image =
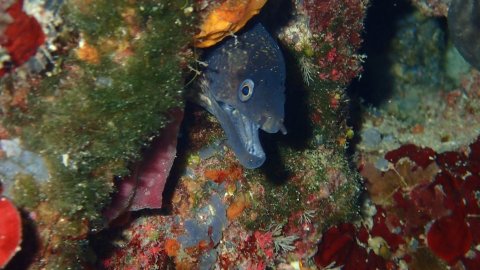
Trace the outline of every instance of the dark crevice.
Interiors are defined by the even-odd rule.
[[[362,104],[366,106],[377,106],[388,101],[392,94],[393,86],[393,80],[389,72],[392,64],[388,54],[391,48],[391,43],[396,34],[397,29],[396,25],[399,20],[403,18],[414,10],[409,1],[405,0],[386,1],[384,0],[372,0],[364,23],[363,44],[360,53],[367,56],[365,63],[363,65],[364,71],[359,78],[353,80],[347,89],[350,101],[349,116],[348,123],[356,131],[361,130],[363,112],[363,108]],[[360,139],[359,133],[357,131],[349,146],[349,153],[353,154],[356,146]]]

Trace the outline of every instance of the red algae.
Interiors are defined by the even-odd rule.
[[[428,245],[433,252],[435,254],[451,265],[455,264],[469,250],[472,243],[472,235],[467,224],[463,218],[458,216],[458,214],[454,214],[454,215],[442,217],[434,222],[428,231],[427,236],[427,241]]]
[[[395,233],[391,232],[400,225],[400,221],[397,217],[388,216],[389,220],[387,220],[387,216],[384,209],[377,206],[376,208],[377,214],[373,218],[373,226],[371,230],[370,229],[370,234],[375,237],[376,236],[381,237],[388,243],[389,247],[393,250],[397,250],[400,246],[400,245],[405,244],[405,241],[400,234]]]
[[[22,240],[22,224],[20,215],[14,204],[4,197],[0,197],[0,262],[0,268],[4,268],[10,260],[20,249],[19,247]]]
[[[309,24],[312,32],[318,34],[321,38],[321,43],[316,44],[314,49],[320,52],[319,56],[316,63],[320,68],[320,78],[324,80],[330,80],[343,83],[348,82],[359,74],[362,69],[360,63],[356,58],[352,57],[352,51],[358,50],[362,42],[361,34],[363,27],[363,20],[365,13],[367,1],[357,0],[337,1],[339,0],[307,0],[303,1],[306,12],[309,18]]]
[[[118,191],[114,196],[111,204],[105,210],[103,214],[106,219],[110,221],[118,217],[126,211],[135,211],[143,209],[158,209],[162,207],[162,194],[168,177],[176,155],[177,137],[183,116],[183,110],[177,108],[171,112],[172,120],[163,130],[160,136],[153,141],[151,146],[143,161],[139,163],[136,169],[131,176],[126,177],[119,182],[118,187]]]
[[[385,155],[385,159],[393,163],[397,163],[401,158],[407,157],[423,168],[425,168],[431,163],[432,163],[435,157],[435,153],[432,149],[428,148],[424,148],[418,147],[412,144],[404,145],[397,149],[389,152]]]
[[[318,252],[314,257],[314,261],[321,269],[328,268],[342,267],[342,269],[349,270],[355,270],[359,269],[363,270],[372,269],[387,269],[387,263],[382,257],[365,247],[366,241],[367,231],[364,227],[357,229],[353,224],[345,223],[329,229],[324,235],[318,247]]]
[[[337,226],[330,228],[324,235],[319,245],[317,254],[315,257],[315,262],[320,266],[325,267],[329,265],[333,262],[337,262],[339,265],[343,265],[347,261],[348,257],[348,250],[353,250],[351,249],[360,247],[356,244],[355,235],[355,227],[351,224],[342,224]]]
[[[229,168],[224,170],[222,169],[206,169],[204,173],[205,177],[217,183],[221,183],[225,181],[233,181],[241,178],[243,174],[243,170],[242,167],[236,166],[232,166]]]
[[[44,43],[46,38],[38,21],[33,17],[28,15],[22,10],[23,4],[23,0],[18,0],[7,9],[8,15],[14,20],[7,26],[0,40],[0,45],[4,47],[9,54],[11,62],[13,63],[13,67],[18,67],[24,63],[37,52],[38,47]],[[0,76],[9,71],[4,66],[0,71]]]
[[[388,245],[388,252],[393,260],[389,262],[396,264],[401,261],[412,267],[423,260],[439,265],[449,265],[466,269],[477,269],[475,263],[479,261],[479,255],[475,248],[480,242],[480,222],[478,218],[480,211],[478,195],[480,191],[480,177],[477,170],[480,136],[470,146],[454,151],[435,153],[432,149],[419,147],[414,145],[406,145],[385,154],[385,158],[390,162],[387,171],[376,174],[371,172],[372,168],[368,162],[361,169],[362,173],[368,182],[367,187],[368,192],[374,191],[375,197],[391,197],[393,200],[373,200],[376,208],[376,213],[373,218],[373,226],[368,231],[369,237],[369,245],[372,238],[379,237]],[[427,168],[435,168],[427,174],[420,173],[414,174],[406,172],[427,171]],[[388,188],[384,188],[385,182],[394,181]],[[366,243],[364,232],[361,242]],[[413,176],[418,179],[408,179]],[[404,168],[398,165],[403,164]]]

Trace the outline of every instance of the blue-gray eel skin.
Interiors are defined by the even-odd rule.
[[[448,18],[448,23],[450,36],[454,44],[460,53],[468,63],[478,70],[480,70],[480,0],[452,0],[449,7]]]
[[[230,37],[206,52],[203,59],[207,65],[203,71],[200,80],[200,86],[201,90],[199,103],[217,118],[227,136],[227,143],[234,152],[240,163],[245,167],[251,169],[260,167],[266,161],[266,156],[259,139],[259,128],[271,134],[281,131],[286,135],[286,130],[283,124],[284,116],[285,90],[285,64],[283,56],[278,45],[262,25],[258,23],[235,36]]]

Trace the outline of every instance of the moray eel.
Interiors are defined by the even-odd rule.
[[[456,47],[465,60],[478,70],[480,70],[480,0],[453,0],[449,6],[448,19],[448,23],[451,37]]]
[[[287,130],[283,127],[285,95],[285,65],[283,56],[277,44],[261,24],[255,24],[253,27],[225,40],[210,50],[206,51],[203,59],[206,64],[200,80],[200,104],[217,118],[227,137],[227,143],[231,148],[240,162],[244,167],[252,169],[261,166],[264,162],[266,157],[259,140],[259,128],[269,133],[275,133],[281,130],[285,135]]]

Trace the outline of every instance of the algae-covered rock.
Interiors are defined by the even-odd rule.
[[[456,33],[448,35],[446,21],[450,29],[452,17],[445,19],[431,16],[439,15],[418,7],[419,3],[428,4],[433,10],[451,2],[450,8],[458,4],[476,1],[418,0],[411,6],[409,1],[399,1],[399,6],[383,1],[378,1],[380,8],[368,15],[367,30],[372,36],[366,47],[369,54],[365,75],[367,79],[362,90],[368,89],[368,97],[377,96],[376,102],[366,103],[365,113],[362,117],[361,140],[357,147],[357,166],[364,179],[368,199],[364,205],[362,223],[337,225],[323,235],[315,261],[322,267],[343,265],[343,269],[357,269],[363,267],[381,269],[395,268],[404,269],[477,269],[476,263],[480,257],[476,248],[477,220],[471,218],[471,211],[478,212],[478,201],[471,194],[478,193],[480,189],[478,174],[478,135],[480,131],[479,83],[480,73],[466,63],[454,46]],[[475,9],[463,7],[452,15],[468,18]],[[470,37],[466,37],[457,46],[476,46],[469,43]],[[462,25],[467,32],[473,29],[466,22]],[[376,40],[382,40],[385,47],[376,45]],[[352,264],[353,253],[356,258],[357,264]],[[389,25],[394,27],[384,28],[377,25]]]
[[[224,134],[216,119],[201,108],[194,106],[187,108],[184,125],[186,137],[178,147],[182,163],[177,163],[178,177],[168,203],[168,215],[145,216],[134,220],[114,242],[123,248],[114,248],[103,262],[108,269],[140,267],[158,262],[164,267],[170,266],[180,269],[209,269],[216,267],[223,269],[260,269],[293,266],[314,267],[311,258],[316,250],[316,244],[323,230],[335,223],[354,219],[359,213],[358,199],[360,191],[359,175],[350,167],[346,154],[346,146],[353,133],[346,123],[344,87],[348,81],[359,73],[362,56],[355,53],[361,43],[360,34],[367,1],[351,1],[347,4],[342,1],[277,1],[268,2],[256,20],[261,22],[280,43],[286,60],[287,70],[285,123],[288,135],[260,134],[267,158],[263,166],[254,170],[242,168],[234,154],[224,143]],[[284,16],[290,19],[278,25],[264,20],[270,16]],[[322,19],[323,12],[329,15],[328,19]],[[325,9],[317,8],[323,2]]]
[[[34,174],[35,181],[39,186],[37,199],[41,198],[40,204],[29,202],[27,196],[21,195],[19,201],[35,214],[40,242],[38,257],[30,267],[52,269],[83,268],[90,259],[87,255],[86,236],[89,231],[101,229],[103,225],[101,211],[109,202],[113,187],[114,176],[121,177],[129,174],[129,164],[140,159],[142,151],[170,120],[167,114],[172,108],[183,108],[184,67],[190,59],[187,46],[191,43],[193,32],[193,17],[184,1],[101,1],[66,1],[58,12],[50,19],[62,18],[63,22],[57,30],[56,45],[59,50],[51,60],[55,68],[45,76],[23,74],[20,70],[2,77],[2,91],[9,93],[13,98],[23,92],[23,102],[10,103],[3,106],[2,123],[11,136],[20,138],[22,147],[42,157],[48,169],[48,180],[45,184]],[[51,12],[48,4],[37,4],[36,12]],[[17,194],[30,194],[26,186],[24,191]]]
[[[366,73],[366,77],[375,76],[369,79],[373,83],[364,87],[373,93],[384,98],[382,103],[369,99],[375,107],[366,109],[367,113],[363,118],[362,140],[357,147],[363,153],[370,153],[379,158],[373,162],[381,162],[383,154],[404,144],[414,144],[428,147],[440,152],[454,150],[476,138],[480,125],[477,113],[479,109],[478,102],[478,72],[474,71],[455,48],[452,41],[454,37],[447,35],[447,28],[443,21],[435,17],[428,17],[410,8],[407,12],[400,14],[395,22],[395,33],[389,43],[391,48],[379,57],[387,58],[386,65],[366,65],[371,67]],[[372,59],[378,59],[379,55],[374,55]]]
[[[229,5],[247,7],[248,14],[229,14],[226,19],[239,18],[242,25],[263,5],[263,1],[156,1],[146,0],[124,1],[84,1],[70,0],[52,17],[64,19],[57,30],[50,65],[42,74],[26,74],[19,68],[3,78],[2,122],[7,138],[19,138],[20,147],[41,157],[48,172],[48,180],[44,183],[34,175],[18,175],[14,199],[30,213],[39,241],[30,268],[62,269],[101,266],[108,269],[174,267],[188,269],[219,267],[228,269],[234,266],[245,268],[283,267],[290,265],[313,267],[312,257],[321,234],[329,225],[353,220],[359,213],[358,201],[360,190],[359,174],[351,167],[345,151],[354,132],[346,124],[346,84],[361,72],[362,55],[358,54],[367,0],[337,1],[268,1],[259,16],[252,18],[262,22],[273,37],[278,40],[287,64],[285,122],[288,135],[261,135],[267,154],[266,164],[257,170],[246,170],[239,164],[231,150],[223,145],[224,135],[216,119],[194,104],[187,106],[173,170],[162,193],[162,211],[140,212],[127,223],[122,223],[123,215],[109,225],[126,224],[119,236],[105,229],[102,212],[111,200],[115,183],[127,177],[135,180],[136,174],[129,176],[153,140],[171,120],[168,114],[173,108],[184,108],[183,92],[186,87],[196,89],[196,73],[204,63],[192,61],[202,52],[193,47],[197,17],[204,18],[211,12]],[[134,194],[128,193],[122,206],[129,207]],[[273,22],[265,18],[277,15],[285,19]],[[188,81],[185,75],[190,69],[194,78]],[[142,187],[142,192],[162,192]]]

